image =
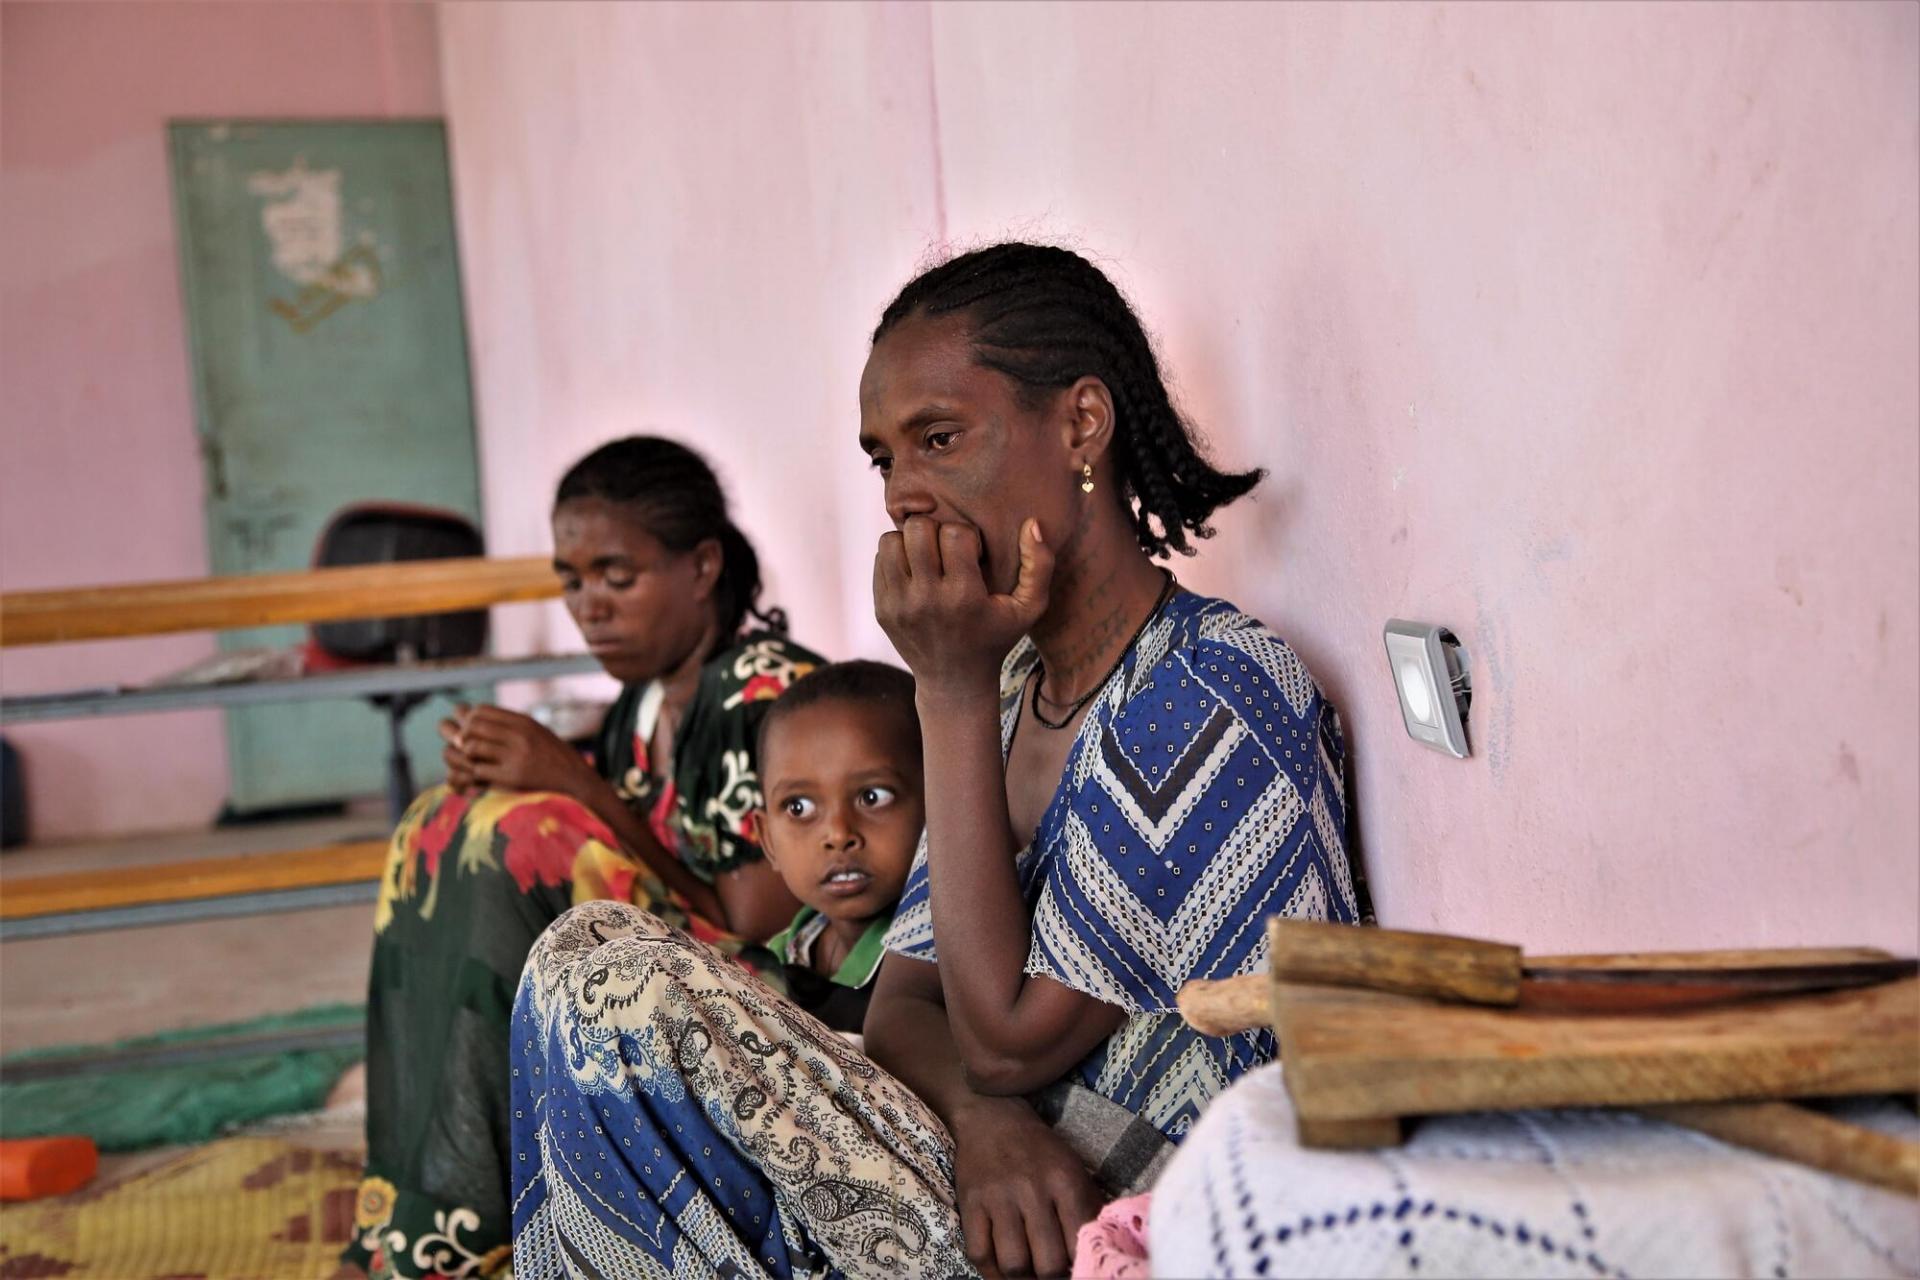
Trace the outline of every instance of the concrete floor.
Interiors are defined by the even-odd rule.
[[[0,1054],[55,1044],[95,1043],[166,1030],[241,1020],[320,1004],[364,1001],[372,936],[371,904],[0,943]],[[0,896],[15,878],[305,847],[385,836],[388,821],[381,807],[367,804],[337,819],[29,846],[0,853]]]

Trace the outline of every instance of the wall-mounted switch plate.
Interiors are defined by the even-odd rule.
[[[1467,658],[1452,632],[1438,626],[1395,619],[1385,625],[1384,640],[1406,728],[1411,737],[1426,746],[1459,758],[1470,756],[1465,724],[1470,698]]]

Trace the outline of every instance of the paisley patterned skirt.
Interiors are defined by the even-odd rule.
[[[954,1200],[951,1137],[922,1101],[818,1021],[679,929],[623,903],[595,902],[569,910],[540,938],[528,960],[513,1013],[511,1110],[514,1265],[516,1280],[585,1276],[678,1278],[823,1276],[971,1277]]]
[[[576,901],[613,897],[640,903],[685,927],[721,954],[741,954],[743,941],[687,914],[657,879],[621,854],[614,834],[576,800],[552,793],[485,792],[467,797],[438,786],[420,795],[394,833],[378,903],[368,1006],[368,1160],[357,1206],[355,1240],[342,1256],[375,1277],[486,1276],[504,1269],[509,1260],[509,1023],[523,964],[541,932]]]

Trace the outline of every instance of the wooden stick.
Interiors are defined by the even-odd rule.
[[[1177,994],[1176,1002],[1183,1019],[1195,1029],[1208,1036],[1224,1037],[1272,1024],[1271,980],[1267,974],[1249,974],[1223,980],[1197,980],[1185,984]]]
[[[1912,1196],[1920,1196],[1920,1145],[1784,1101],[1741,1103],[1679,1104],[1639,1108],[1644,1114],[1701,1132],[1729,1143]]]
[[[1894,959],[1893,953],[1874,947],[1810,947],[1802,948],[1782,948],[1526,956],[1525,963],[1527,968],[1614,970],[1626,969],[1681,970],[1782,967],[1786,968],[1879,962]]]
[[[1270,962],[1272,972],[1290,982],[1363,987],[1373,990],[1493,1005],[1514,1005],[1520,996],[1522,949],[1510,945],[1442,935],[1275,918],[1269,924]]]
[[[546,558],[525,557],[509,559],[465,558],[414,561],[280,573],[57,590],[13,592],[0,595],[0,645],[15,646],[320,621],[398,617],[482,608],[501,603],[547,599],[559,595],[559,582]]]

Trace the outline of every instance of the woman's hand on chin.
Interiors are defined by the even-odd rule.
[[[1104,1200],[1080,1160],[1022,1099],[983,1099],[954,1117],[956,1191],[968,1257],[986,1276],[1063,1276],[1069,1273],[1078,1229],[1096,1216]]]
[[[458,717],[442,722],[442,735],[448,742],[449,783],[457,790],[492,787],[528,791],[553,791],[584,799],[590,782],[598,778],[578,751],[528,716],[495,706],[485,705],[470,709],[461,708]]]
[[[923,694],[997,697],[998,671],[1007,653],[1046,612],[1055,557],[1043,540],[1037,520],[1027,520],[1021,529],[1019,574],[1010,593],[991,593],[982,572],[982,538],[975,526],[913,515],[900,530],[881,537],[874,566],[875,616],[916,679]]]

